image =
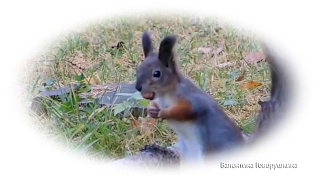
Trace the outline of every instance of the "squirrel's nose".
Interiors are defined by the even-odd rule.
[[[137,84],[135,87],[137,91],[141,92],[142,88],[142,86]]]

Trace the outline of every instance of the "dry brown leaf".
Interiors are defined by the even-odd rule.
[[[214,87],[220,87],[221,84],[219,80],[215,80],[217,81],[213,81],[212,84]]]
[[[82,138],[80,137],[76,137],[71,141],[79,143],[82,142]]]
[[[220,46],[216,49],[211,48],[207,47],[200,47],[197,49],[199,53],[200,52],[204,54],[210,54],[212,53],[216,55],[220,54],[224,49],[224,46],[222,45]]]
[[[96,85],[101,83],[101,81],[97,74],[96,74],[91,77],[86,77],[85,79],[85,83],[88,84],[92,85]]]
[[[242,71],[241,73],[235,81],[235,82],[242,81],[243,80],[245,75],[245,71]]]
[[[259,62],[264,59],[264,55],[262,53],[258,52],[250,52],[244,57],[246,58],[244,58],[246,62],[251,63]]]
[[[208,54],[212,52],[212,48],[203,47],[199,47],[198,50],[198,52],[200,52],[204,54]]]
[[[73,65],[71,66],[73,66],[78,68],[82,70],[83,70],[87,69],[85,68],[91,65],[93,63],[90,61],[88,61],[84,58],[82,53],[81,52],[77,52],[76,56],[69,62]]]
[[[260,86],[261,84],[262,86],[262,83],[253,81],[248,81],[250,82],[247,82],[244,84],[242,86],[243,89],[251,89],[249,90],[254,89]]]
[[[234,81],[237,82],[242,81],[244,78],[244,74],[242,74]]]
[[[221,53],[224,49],[224,46],[222,45],[220,46],[216,49],[213,51],[215,55],[217,55]]]
[[[233,66],[235,64],[230,62],[224,62],[226,63],[223,63],[216,65],[217,68],[221,68]]]
[[[82,53],[80,52],[76,52],[76,55],[71,59],[69,59],[66,61],[67,63],[66,69],[69,75],[80,74],[85,74],[85,70],[92,66],[93,62],[84,58]]]
[[[131,120],[131,126],[135,128],[136,127],[140,127],[141,125],[141,121],[137,120]]]

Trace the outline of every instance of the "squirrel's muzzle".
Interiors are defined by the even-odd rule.
[[[142,97],[146,99],[153,100],[155,96],[155,93],[151,91],[148,90],[148,88],[143,88],[142,82],[141,84],[139,81],[137,81],[135,87],[137,91],[141,92]]]
[[[155,93],[153,92],[147,92],[145,93],[141,93],[142,97],[149,100],[153,100],[155,96]]]
[[[137,91],[141,92],[142,88],[142,85],[138,84],[136,84],[135,87]]]

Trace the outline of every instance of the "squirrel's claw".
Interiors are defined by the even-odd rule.
[[[155,107],[150,107],[146,110],[148,111],[148,115],[153,118],[159,118],[160,111],[161,110]]]

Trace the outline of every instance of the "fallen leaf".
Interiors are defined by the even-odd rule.
[[[67,60],[68,64],[69,62],[71,66],[73,71],[75,70],[79,73],[82,72],[88,68],[86,67],[90,67],[92,63],[93,62],[89,61],[86,60],[81,52],[76,52],[76,54],[74,58],[70,60]]]
[[[217,55],[221,53],[224,49],[224,45],[219,46],[217,49],[215,49],[207,47],[199,47],[197,50],[203,54],[207,54],[214,53],[212,54]]]
[[[216,80],[212,82],[212,85],[215,87],[220,87],[221,84],[219,80]]]
[[[221,53],[224,49],[224,46],[222,45],[220,46],[212,52],[215,53],[213,54],[217,55]]]
[[[235,82],[242,81],[244,78],[244,74],[241,74],[235,81]]]
[[[85,78],[85,83],[92,85],[96,85],[101,83],[101,81],[98,75],[96,74],[91,77],[89,77]]]
[[[136,142],[144,138],[146,136],[142,135],[137,135],[135,138],[135,140]]]
[[[151,130],[147,130],[142,134],[146,137],[148,137],[152,135],[154,131]]]
[[[245,75],[245,71],[242,71],[241,73],[235,81],[238,82],[238,81],[242,81],[243,80]]]
[[[262,53],[258,52],[250,52],[244,57],[246,58],[244,58],[246,62],[251,63],[259,62],[263,60],[264,59],[264,55]]]
[[[82,138],[80,137],[76,137],[71,141],[78,143],[82,142]]]
[[[199,47],[198,50],[198,52],[200,52],[204,54],[210,54],[208,53],[212,52],[212,48],[203,47]]]
[[[227,62],[223,63],[216,65],[217,68],[221,68],[233,66],[234,64],[230,62]]]
[[[253,89],[259,87],[261,84],[262,86],[262,83],[253,81],[250,81],[242,85],[242,88],[245,89]]]
[[[140,127],[141,125],[141,121],[137,120],[131,120],[131,126],[135,128],[136,127]]]

